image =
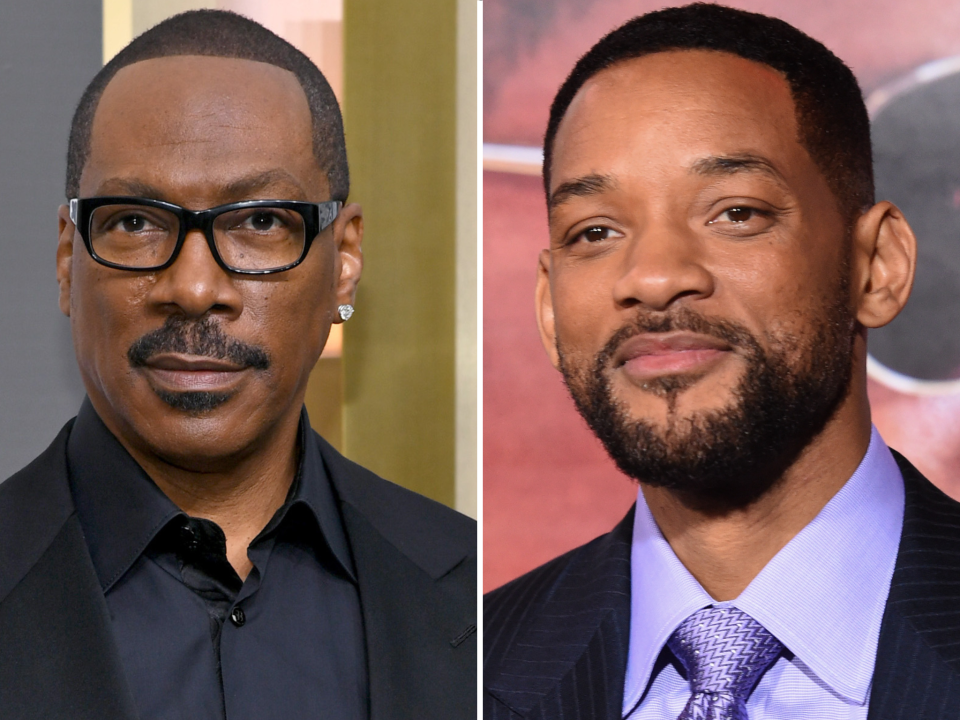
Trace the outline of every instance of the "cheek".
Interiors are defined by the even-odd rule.
[[[73,280],[72,307],[71,319],[77,346],[85,351],[85,355],[104,357],[124,354],[127,348],[136,338],[136,328],[138,317],[142,325],[144,300],[151,282],[149,278],[133,276],[107,276],[85,263],[75,271]]]
[[[244,314],[237,323],[241,326],[249,326],[257,336],[256,340],[264,345],[277,362],[279,370],[299,370],[299,366],[305,364],[312,366],[319,354],[330,323],[329,294],[319,282],[299,282],[299,278],[294,277],[284,282],[268,287],[261,287],[245,294]],[[303,362],[290,362],[299,357]]]
[[[557,337],[563,351],[568,355],[593,357],[618,327],[617,309],[609,289],[611,281],[598,273],[579,269],[562,271],[556,273],[552,288],[554,320]]]
[[[738,316],[748,329],[770,337],[801,334],[813,315],[822,313],[824,303],[832,300],[837,291],[839,274],[838,256],[825,257],[823,253],[799,252],[800,247],[809,247],[810,243],[784,240],[772,241],[747,252],[731,253],[725,257],[715,257],[711,270],[715,278],[715,300],[725,308],[725,312]]]

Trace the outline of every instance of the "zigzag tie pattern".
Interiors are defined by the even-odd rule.
[[[667,641],[667,645],[687,670],[693,693],[678,720],[748,720],[746,698],[762,675],[782,651],[783,645],[759,623],[738,609],[708,607],[694,613],[684,621]]]

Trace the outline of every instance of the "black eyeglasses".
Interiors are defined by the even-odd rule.
[[[342,204],[338,201],[318,203],[276,200],[253,200],[228,204],[201,211],[192,211],[171,203],[145,198],[112,196],[69,200],[70,218],[79,230],[87,250],[95,261],[109,267],[134,271],[160,271],[173,264],[182,248],[187,233],[193,230],[202,231],[213,256],[220,266],[229,272],[254,275],[276,273],[291,269],[303,262],[315,237],[335,220]]]

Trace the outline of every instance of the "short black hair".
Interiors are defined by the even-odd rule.
[[[80,176],[90,151],[91,130],[96,110],[105,88],[119,70],[136,62],[155,58],[190,55],[253,60],[277,66],[294,73],[304,92],[311,112],[314,155],[320,168],[326,171],[332,200],[346,201],[349,191],[349,176],[341,112],[334,93],[322,73],[310,59],[292,45],[258,23],[235,13],[219,10],[195,10],[176,15],[158,24],[137,37],[100,70],[84,91],[72,120],[67,154],[66,194],[68,198],[78,197]]]
[[[794,103],[800,142],[823,174],[838,203],[840,211],[850,222],[875,201],[869,119],[860,88],[851,70],[822,44],[780,19],[709,3],[695,3],[684,6],[665,9],[634,18],[602,38],[578,62],[559,90],[552,104],[544,142],[543,180],[549,202],[551,164],[556,133],[569,105],[585,82],[601,71],[623,61],[669,50],[710,50],[728,53],[769,66],[780,73],[789,85]]]

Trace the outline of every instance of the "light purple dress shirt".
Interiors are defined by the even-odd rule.
[[[866,718],[881,623],[902,531],[904,504],[903,478],[891,453],[874,427],[866,454],[851,478],[811,522],[770,561],[736,600],[715,603],[679,560],[656,525],[641,491],[638,495],[631,554],[631,624],[622,715],[630,720],[663,720],[678,717],[691,694],[690,685],[670,662],[650,682],[655,663],[669,636],[687,616],[708,605],[737,607],[758,621],[779,639],[793,656],[782,656],[768,669],[746,702],[750,720],[849,720]]]

